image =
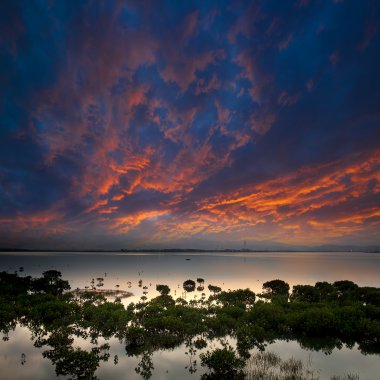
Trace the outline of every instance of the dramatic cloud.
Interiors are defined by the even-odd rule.
[[[308,245],[326,243],[379,244],[380,198],[380,92],[380,33],[380,5],[370,0],[361,2],[305,1],[284,2],[272,1],[190,2],[86,1],[75,4],[64,2],[3,2],[0,6],[0,81],[1,126],[0,131],[0,246],[79,248],[83,247],[174,246],[185,240],[188,246],[202,239],[206,242],[247,241],[266,241]]]

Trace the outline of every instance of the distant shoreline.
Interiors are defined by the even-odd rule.
[[[333,250],[311,249],[294,250],[290,249],[261,249],[259,250],[249,249],[192,249],[194,248],[184,249],[171,248],[165,249],[131,249],[109,250],[98,250],[94,249],[86,250],[71,250],[67,249],[63,250],[51,249],[30,249],[0,248],[0,253],[34,253],[32,252],[45,253],[49,252],[56,253],[286,253],[319,252],[324,253],[333,252],[340,253],[338,252],[376,253],[380,253],[380,250],[362,249],[348,250],[350,249],[337,249]]]

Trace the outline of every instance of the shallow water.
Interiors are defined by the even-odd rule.
[[[143,286],[148,286],[149,296],[156,296],[155,285],[159,283],[167,284],[178,297],[182,294],[182,283],[187,279],[205,278],[205,289],[209,283],[220,286],[225,289],[249,288],[256,292],[261,292],[263,282],[277,278],[284,280],[292,286],[298,284],[314,284],[318,281],[332,282],[337,280],[348,279],[362,286],[380,286],[380,254],[343,252],[335,253],[326,252],[320,253],[307,252],[287,253],[179,253],[52,253],[0,254],[0,270],[17,271],[21,265],[27,275],[40,276],[43,271],[50,269],[61,270],[64,279],[68,279],[72,288],[89,286],[92,278],[104,277],[104,288],[116,289],[115,285],[120,285],[120,289],[130,290],[139,298],[144,290],[138,286],[138,280],[143,279]],[[133,284],[128,289],[128,280]]]
[[[89,286],[92,278],[104,277],[104,288],[114,289],[117,284],[123,289],[134,293],[133,297],[123,300],[124,304],[138,300],[146,289],[148,298],[158,296],[155,288],[156,284],[168,284],[174,297],[185,296],[181,285],[185,279],[205,278],[205,294],[209,283],[220,286],[225,290],[230,289],[247,288],[260,293],[263,282],[277,278],[283,279],[291,285],[302,284],[313,284],[317,281],[332,281],[348,279],[362,286],[373,286],[380,287],[380,254],[370,253],[313,253],[309,252],[291,253],[180,253],[4,253],[0,254],[0,270],[14,271],[23,266],[25,275],[40,276],[43,271],[50,269],[61,270],[64,279],[69,280],[72,288]],[[330,354],[302,349],[296,341],[288,342],[278,341],[267,348],[285,359],[293,356],[307,362],[311,356],[312,368],[319,372],[320,379],[328,379],[332,376],[352,372],[360,374],[363,379],[380,379],[380,357],[375,355],[362,355],[356,346],[352,349],[345,348],[333,350]],[[29,331],[21,326],[9,335],[10,341],[0,343],[0,367],[2,374],[1,378],[6,380],[25,379],[50,379],[55,377],[54,368],[49,360],[42,358],[40,349],[33,347]],[[183,345],[173,351],[159,351],[154,353],[152,357],[154,368],[152,379],[198,379],[204,370],[199,364],[195,374],[190,374],[185,368],[189,360],[185,352],[187,348]],[[140,358],[126,357],[124,345],[112,339],[110,360],[106,363],[102,363],[96,374],[101,379],[142,379],[134,370]],[[195,292],[186,295],[187,299],[201,296],[201,292]],[[115,366],[111,357],[117,353],[120,362]],[[25,354],[25,364],[21,364],[21,353]],[[137,285],[141,278],[142,286]]]

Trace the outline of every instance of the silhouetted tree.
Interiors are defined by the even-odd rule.
[[[289,294],[289,284],[280,279],[276,279],[264,283],[263,286],[263,290],[265,291],[264,296],[271,299],[277,298],[279,297],[284,298],[288,298]]]
[[[290,298],[293,300],[301,302],[317,302],[320,300],[320,296],[318,290],[313,287],[314,286],[308,285],[297,285],[293,287],[293,289],[292,294]]]
[[[209,284],[211,285],[208,285],[208,289],[212,292],[213,292],[214,295],[220,292],[221,292],[221,288],[217,286],[213,285]]]
[[[190,292],[194,291],[195,289],[195,287],[196,283],[192,280],[188,279],[190,280],[186,280],[183,284],[183,287],[185,291]]]
[[[338,294],[338,298],[340,301],[353,300],[360,300],[359,288],[358,285],[348,280],[340,280],[342,281],[337,281],[333,283],[334,288],[336,289]]]
[[[56,295],[62,294],[64,290],[69,290],[70,288],[69,282],[61,279],[61,272],[54,270],[50,270],[43,272],[43,277],[41,278],[34,279],[32,283],[32,290],[37,292],[48,293]]]
[[[315,285],[315,289],[318,291],[320,300],[323,301],[333,301],[337,300],[338,295],[337,290],[333,285],[327,282],[317,282]]]
[[[169,286],[165,285],[159,285],[161,284],[157,285],[156,286],[156,290],[162,295],[168,295],[170,293],[170,289]]]

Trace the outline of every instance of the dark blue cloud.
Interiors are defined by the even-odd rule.
[[[34,218],[76,229],[82,223],[87,229],[114,228],[117,218],[128,217],[160,235],[176,221],[184,226],[199,213],[199,223],[218,223],[226,227],[230,221],[213,221],[215,215],[199,210],[200,204],[246,191],[268,181],[293,175],[301,169],[337,162],[346,165],[379,149],[380,133],[380,74],[380,4],[375,1],[209,1],[177,2],[168,0],[160,2],[116,1],[94,2],[89,1],[67,2],[32,1],[3,1],[0,6],[0,215],[11,226],[11,221],[47,212],[57,218]],[[362,197],[345,206],[368,209],[376,203],[378,179],[370,174],[368,185],[374,194],[368,194],[361,188]],[[310,220],[341,214],[340,206],[330,206],[310,212]],[[156,219],[142,216],[146,211],[167,213],[154,231]],[[338,196],[339,190],[334,189],[321,200],[328,201]],[[286,204],[280,210],[282,214],[299,206]],[[267,231],[279,227],[273,223]]]

